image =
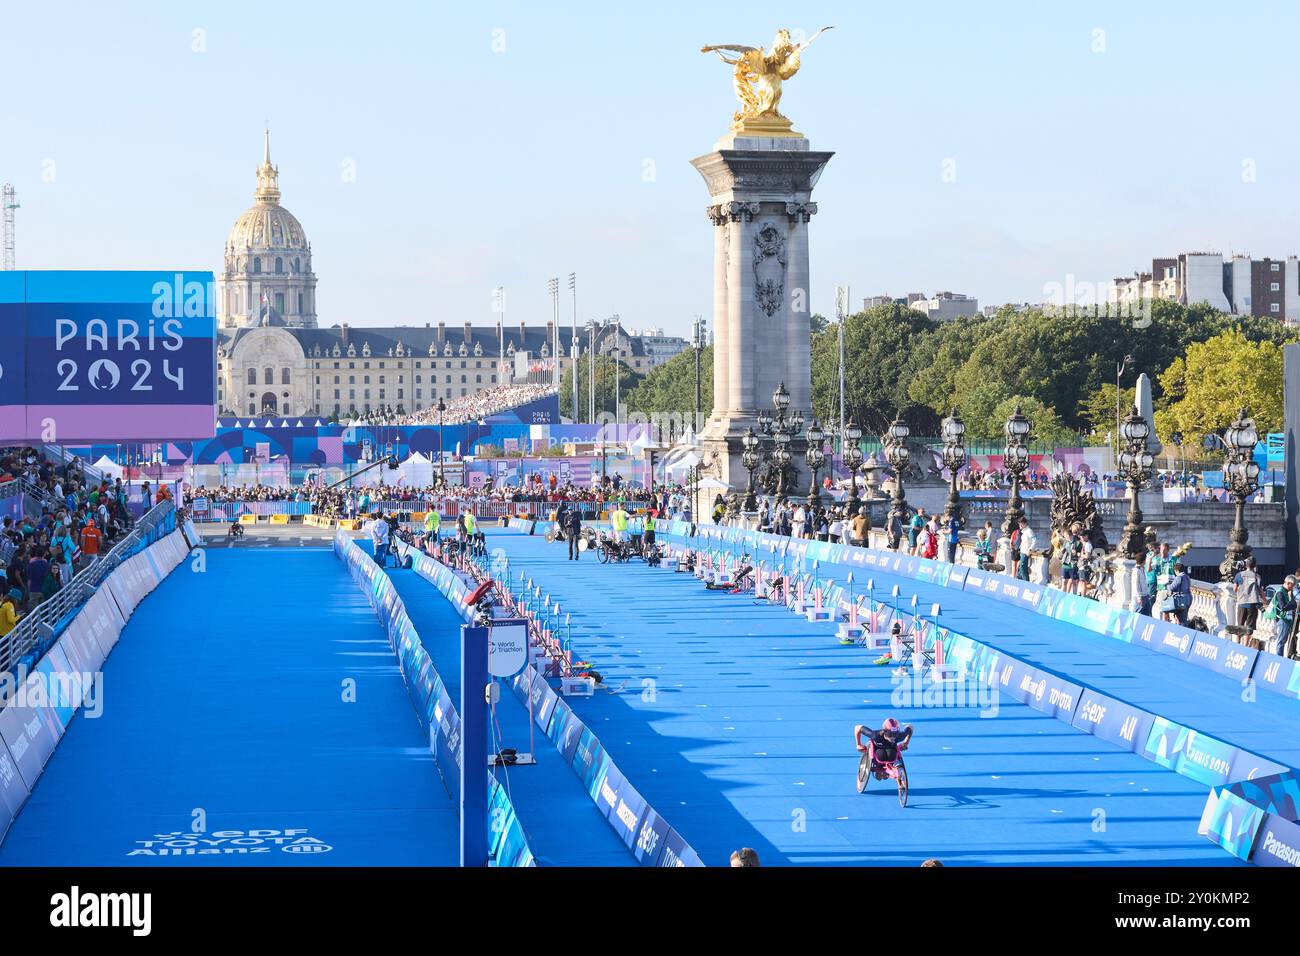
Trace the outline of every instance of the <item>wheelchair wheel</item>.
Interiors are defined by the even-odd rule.
[[[905,808],[907,804],[909,788],[907,772],[905,765],[900,759],[898,765],[898,775],[897,779],[898,793],[898,798],[900,806]]]
[[[608,563],[610,560],[610,549],[606,544],[598,548],[598,558],[601,563]]]
[[[867,752],[861,755],[857,775],[857,791],[862,794],[867,790],[869,781],[871,775],[870,762],[870,756]]]

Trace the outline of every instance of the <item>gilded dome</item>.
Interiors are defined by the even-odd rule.
[[[278,184],[278,169],[270,162],[269,131],[265,134],[263,163],[257,168],[257,187],[255,191],[255,203],[238,218],[229,233],[227,247],[229,252],[237,254],[243,250],[307,252],[309,248],[300,222],[279,203],[281,196]]]
[[[233,253],[249,248],[256,250],[279,250],[301,252],[307,252],[307,244],[301,223],[287,210],[278,204],[258,202],[238,217],[229,234],[228,245]]]

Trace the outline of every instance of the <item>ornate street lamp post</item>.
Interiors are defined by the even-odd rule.
[[[849,514],[856,514],[859,503],[856,486],[856,472],[862,466],[864,457],[859,445],[862,435],[862,430],[856,423],[855,419],[849,419],[844,428],[841,444],[841,454],[845,465],[849,471],[850,485],[848,500]]]
[[[1120,424],[1121,450],[1118,457],[1118,472],[1128,485],[1130,506],[1119,549],[1121,556],[1136,561],[1142,559],[1146,551],[1146,546],[1143,528],[1143,516],[1138,503],[1138,494],[1152,473],[1153,457],[1147,449],[1147,440],[1151,429],[1135,406]]]
[[[894,472],[894,491],[889,516],[889,522],[891,527],[896,516],[901,526],[905,526],[908,518],[908,507],[905,497],[903,482],[903,470],[910,461],[910,451],[906,444],[911,431],[906,423],[898,415],[881,439],[887,460]]]
[[[954,408],[951,416],[942,421],[942,436],[944,444],[942,455],[943,464],[950,470],[950,489],[944,514],[945,524],[954,516],[964,525],[960,496],[957,486],[957,473],[966,464],[967,452],[964,442],[965,427],[958,410]]]
[[[787,416],[791,398],[783,381],[773,392],[773,405],[776,410],[775,418],[764,410],[758,410],[757,419],[762,434],[771,438],[774,444],[769,458],[777,470],[777,481],[774,491],[778,500],[784,499],[786,492],[786,473],[792,459],[789,444],[803,429],[803,418],[800,412],[795,412],[792,418]]]
[[[742,507],[743,512],[752,513],[758,510],[755,496],[754,477],[754,471],[759,463],[759,451],[760,440],[751,426],[742,438],[742,463],[748,471],[748,480],[746,493]]]
[[[1244,503],[1259,487],[1259,466],[1253,459],[1254,448],[1258,440],[1257,428],[1244,407],[1239,410],[1237,419],[1227,428],[1224,440],[1228,460],[1224,470],[1224,481],[1235,502],[1235,518],[1224,560],[1220,566],[1221,581],[1231,581],[1242,563],[1253,552],[1248,543],[1248,532],[1244,523]]]
[[[805,456],[805,460],[811,471],[811,476],[808,494],[808,502],[810,507],[817,508],[820,504],[820,494],[817,485],[818,470],[825,464],[825,455],[822,445],[825,434],[815,417],[807,432],[807,441],[808,445]]]
[[[1032,431],[1032,422],[1023,415],[1021,407],[1017,405],[1005,424],[1004,429],[1006,440],[1004,452],[1004,465],[1012,476],[1012,485],[1002,528],[1004,534],[1010,536],[1019,525],[1019,521],[1024,515],[1023,504],[1020,495],[1020,485],[1029,462],[1027,441]]]

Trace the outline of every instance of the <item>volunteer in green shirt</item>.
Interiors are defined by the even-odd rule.
[[[615,542],[620,544],[625,543],[628,539],[628,530],[629,516],[621,502],[611,516],[611,521],[613,529]]]
[[[426,537],[436,543],[439,539],[441,517],[437,509],[433,508],[426,513],[425,524]]]

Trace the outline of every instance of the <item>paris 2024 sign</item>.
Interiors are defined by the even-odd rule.
[[[212,272],[100,271],[0,271],[0,442],[43,442],[147,440],[211,438],[215,432],[215,304]]]

